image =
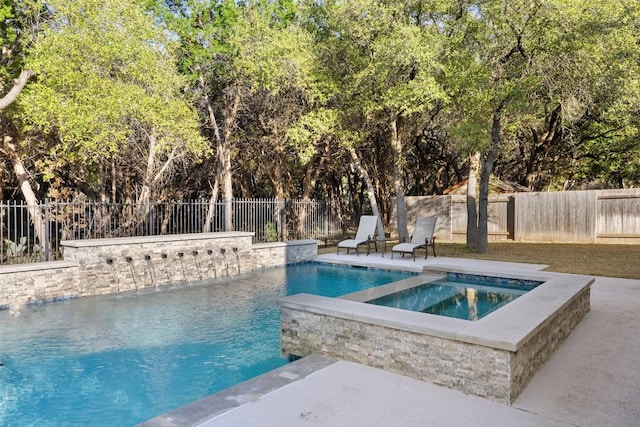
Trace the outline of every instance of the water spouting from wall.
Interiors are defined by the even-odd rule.
[[[215,258],[213,256],[213,250],[208,248],[207,253],[209,256],[209,268],[213,267],[214,277],[215,278],[217,278],[217,266],[215,262]]]
[[[186,272],[186,268],[185,268],[183,259],[184,255],[184,253],[182,252],[178,252],[177,255],[180,261],[181,266],[183,275],[183,282],[187,282],[188,281]]]
[[[238,249],[237,247],[233,247],[232,250],[235,254],[236,255],[237,271],[238,275],[242,274],[241,273],[240,259],[239,258]]]
[[[163,268],[164,268],[168,283],[171,283],[172,280],[172,276],[166,264],[167,254],[162,252],[161,257],[163,264]]]
[[[145,255],[145,259],[147,263],[147,267],[150,275],[151,281],[155,289],[157,289],[157,282],[155,277],[155,273],[152,260],[151,259],[151,255],[146,254],[148,255]]]
[[[226,253],[226,249],[222,248],[220,248],[220,251],[223,256],[225,267],[226,275],[229,276],[229,264]]]
[[[196,270],[201,281],[203,277],[198,259],[198,251],[195,250],[191,252],[194,258],[194,262],[196,267]]]
[[[130,267],[132,278],[136,292],[138,289],[137,280],[136,276],[136,272],[132,261],[133,261],[131,256],[128,256],[125,258]]]
[[[117,271],[114,264],[114,260],[112,258],[108,258],[107,257],[106,262],[109,266],[111,270],[113,281],[116,285],[116,294],[119,295],[119,290],[120,292],[119,285],[119,281]]]

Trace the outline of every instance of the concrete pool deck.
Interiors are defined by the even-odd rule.
[[[640,418],[640,281],[598,277],[591,287],[591,309],[551,358],[534,376],[526,388],[510,406],[362,365],[318,356],[311,356],[147,422],[146,426],[365,426],[481,425],[530,426],[637,426]],[[457,264],[466,268],[490,268],[495,271],[519,269],[538,270],[544,267],[539,265],[475,261],[449,258],[409,259],[383,257],[379,254],[361,255],[320,255],[317,260],[422,271],[424,265],[436,266]]]

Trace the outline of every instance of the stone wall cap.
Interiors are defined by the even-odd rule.
[[[38,271],[53,269],[68,268],[73,268],[78,267],[78,263],[74,261],[50,261],[48,262],[36,262],[20,264],[10,264],[0,265],[0,274],[6,274],[23,272]]]
[[[293,241],[280,242],[276,242],[256,243],[252,245],[252,249],[263,249],[283,247],[293,246],[312,245],[317,245],[319,241],[317,240],[291,240]]]
[[[94,239],[72,240],[61,241],[61,246],[78,248],[85,247],[110,246],[133,244],[155,243],[160,242],[167,242],[191,240],[210,240],[236,238],[251,237],[255,234],[251,232],[216,232],[214,233],[196,233],[184,234],[164,235],[133,237],[111,238]]]

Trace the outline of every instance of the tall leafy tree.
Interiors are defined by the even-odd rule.
[[[207,146],[199,134],[197,117],[182,93],[185,81],[176,73],[173,43],[136,2],[84,0],[73,2],[52,0],[45,3],[52,14],[35,36],[25,64],[34,74],[34,79],[25,89],[19,101],[24,130],[23,150],[37,150],[45,153],[38,165],[45,179],[52,179],[63,169],[69,171],[73,179],[93,189],[102,200],[135,199],[139,207],[130,220],[134,223],[146,213],[152,194],[156,194],[179,162],[197,159],[206,152]]]
[[[28,43],[28,34],[31,22],[37,21],[38,13],[42,7],[36,0],[32,1],[28,0],[17,2],[10,0],[2,0],[0,4],[0,94],[0,132],[1,141],[0,152],[2,157],[0,165],[0,200],[4,199],[5,180],[8,175],[7,164],[10,164],[19,187],[28,205],[28,210],[34,224],[37,237],[43,242],[44,236],[44,223],[35,205],[36,196],[32,188],[27,169],[24,163],[22,150],[18,143],[20,128],[15,113],[15,104],[32,75],[32,71],[24,68],[24,59],[23,52]]]
[[[436,79],[440,68],[438,59],[440,46],[433,24],[416,18],[413,2],[382,2],[366,0],[358,0],[350,2],[321,2],[327,26],[321,29],[327,38],[327,59],[333,66],[332,74],[340,89],[339,109],[345,112],[345,128],[353,130],[352,134],[363,136],[362,142],[373,139],[373,135],[379,134],[384,135],[392,154],[392,181],[395,194],[399,238],[408,239],[404,194],[405,160],[405,141],[420,132],[426,114],[434,108],[436,104],[446,98]]]
[[[236,133],[246,88],[240,78],[234,65],[237,49],[229,38],[238,23],[238,5],[233,0],[146,0],[147,8],[157,16],[177,38],[178,46],[178,68],[188,80],[190,89],[194,92],[203,131],[214,151],[214,158],[208,158],[205,167],[206,178],[212,179],[209,213],[203,226],[204,230],[210,230],[215,206],[221,187],[225,205],[225,230],[233,229],[231,203],[233,196],[233,154],[236,149],[237,141]]]
[[[530,151],[529,165],[539,161],[549,154],[549,148],[573,144],[570,129],[580,126],[580,118],[593,112],[602,99],[601,87],[612,82],[614,87],[621,87],[622,83],[613,70],[617,55],[627,56],[631,34],[620,28],[628,8],[622,4],[595,4],[581,0],[532,1],[528,0],[508,1],[491,0],[479,2],[456,1],[449,3],[448,13],[437,14],[440,27],[453,36],[448,66],[460,76],[448,82],[456,95],[461,117],[455,130],[460,139],[471,151],[476,150],[480,153],[480,183],[478,211],[478,251],[486,253],[488,241],[487,223],[488,217],[487,207],[490,175],[499,159],[516,149],[526,153],[529,143],[535,148]],[[548,170],[555,163],[571,156],[572,150],[565,149],[555,158],[550,155],[546,159]],[[472,54],[468,55],[454,51],[462,47]],[[627,35],[622,37],[624,48],[620,49],[621,32]]]

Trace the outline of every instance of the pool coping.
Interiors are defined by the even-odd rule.
[[[400,329],[427,335],[514,352],[518,351],[528,340],[547,325],[551,318],[594,282],[594,277],[574,275],[569,276],[553,273],[534,271],[522,271],[467,269],[452,265],[442,265],[426,267],[422,274],[387,285],[336,298],[331,298],[307,294],[299,294],[286,297],[278,300],[281,307],[334,316],[340,318],[365,322],[369,324]],[[544,283],[508,304],[480,319],[473,321],[361,303],[368,300],[443,277],[447,272],[543,281]]]
[[[210,395],[191,403],[138,424],[137,427],[159,427],[198,426],[225,413],[241,407],[248,403],[257,401],[275,391],[315,373],[338,362],[338,359],[320,355],[311,355],[299,360],[274,369],[256,377]]]

